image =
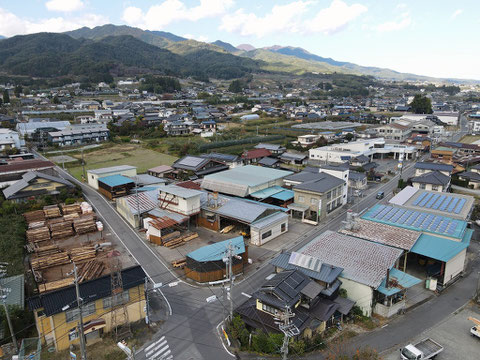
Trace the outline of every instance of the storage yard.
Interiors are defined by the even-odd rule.
[[[81,204],[59,205],[46,206],[41,210],[31,211],[24,214],[28,227],[26,235],[28,241],[26,247],[30,255],[30,268],[40,293],[59,289],[71,285],[74,279],[72,272],[74,262],[77,266],[79,282],[91,280],[108,273],[111,259],[120,260],[123,266],[128,266],[133,264],[123,249],[116,246],[114,237],[104,230],[102,221],[97,221],[97,217],[88,203],[82,202]]]

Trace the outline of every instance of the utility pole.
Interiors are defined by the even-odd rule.
[[[80,296],[79,285],[76,265],[74,264],[74,270],[75,282],[76,292],[77,304],[79,311],[79,323],[78,327],[80,338],[80,340],[81,360],[87,360],[84,332],[83,325],[83,316],[82,311],[83,301]]]
[[[136,201],[137,215],[139,224],[138,227],[141,228],[141,221],[139,201],[138,194],[138,179],[136,175],[135,177],[135,191]]]
[[[88,179],[86,177],[85,166],[84,155],[84,151],[83,146],[81,151],[82,157],[82,164],[83,174],[84,180]]]
[[[283,360],[287,360],[288,354],[288,349],[289,339],[300,334],[299,329],[295,325],[290,322],[290,319],[296,315],[292,313],[290,308],[287,304],[285,307],[285,312],[281,314],[278,318],[274,319],[279,321],[274,322],[279,325],[279,329],[284,333],[284,340],[281,348],[282,358]]]
[[[7,320],[14,347],[15,354],[19,353],[18,352],[17,340],[16,339],[14,330],[12,325],[11,320],[8,309],[8,305],[6,303],[7,293],[8,293],[12,290],[9,288],[1,288],[0,286],[0,290],[2,303],[4,307]]]
[[[145,286],[144,284],[145,295],[146,303],[145,307],[146,313],[146,323],[149,324],[149,307],[148,290],[148,278],[149,277],[145,276]]]
[[[480,303],[480,272],[478,272],[477,288],[476,293],[476,302],[479,303]]]
[[[231,242],[229,242],[226,252],[225,256],[222,260],[226,265],[226,273],[228,277],[230,285],[227,295],[230,301],[230,312],[228,318],[230,322],[233,318],[233,292],[234,278],[233,269],[232,265],[234,257],[241,260],[243,258],[240,256],[235,254],[234,251],[235,249]]]

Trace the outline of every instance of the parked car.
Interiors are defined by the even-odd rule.
[[[405,360],[421,360],[432,359],[436,357],[440,353],[444,350],[443,346],[442,346],[433,340],[428,338],[421,341],[414,345],[410,344],[401,349],[400,350],[401,358]]]
[[[376,196],[376,199],[383,199],[384,197],[384,192],[382,191],[380,192],[378,192]]]

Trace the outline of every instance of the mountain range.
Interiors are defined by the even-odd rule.
[[[248,44],[243,44],[236,47],[220,40],[210,43],[187,39],[168,32],[143,30],[135,27],[108,24],[92,28],[85,27],[63,33],[43,33],[19,36],[3,39],[0,43],[0,65],[11,74],[38,76],[83,75],[94,72],[109,71],[131,72],[140,71],[171,75],[207,77],[230,79],[244,76],[249,73],[264,72],[274,72],[301,75],[307,73],[345,73],[359,75],[367,75],[390,80],[417,80],[426,81],[439,80],[429,77],[398,72],[389,69],[363,66],[316,55],[298,47],[274,45],[270,47],[256,48]]]

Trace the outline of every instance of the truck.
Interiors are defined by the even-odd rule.
[[[468,320],[472,321],[475,324],[470,330],[471,335],[480,338],[480,320],[477,319],[472,317],[468,317]]]
[[[428,338],[419,342],[414,345],[410,344],[401,349],[400,350],[401,358],[404,360],[416,360],[433,359],[440,353],[444,350],[443,346],[442,346],[435,341],[429,338]]]

